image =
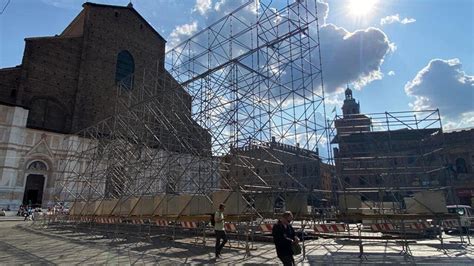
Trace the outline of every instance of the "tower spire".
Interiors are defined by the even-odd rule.
[[[345,98],[346,100],[350,100],[353,99],[352,91],[349,87],[349,84],[347,84],[347,87],[345,91]]]
[[[344,103],[342,108],[344,117],[346,116],[358,114],[360,113],[360,106],[353,97],[353,95],[352,91],[349,86],[349,84],[347,84],[347,87],[345,91],[345,98]]]

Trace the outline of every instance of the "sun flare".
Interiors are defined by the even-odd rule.
[[[350,0],[348,5],[348,9],[351,15],[354,16],[359,17],[366,16],[371,14],[375,8],[377,0]]]

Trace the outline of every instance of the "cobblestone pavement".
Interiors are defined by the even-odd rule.
[[[14,221],[0,221],[0,264],[140,264],[181,264],[185,263],[198,264],[279,264],[273,246],[269,243],[260,243],[255,245],[256,250],[252,250],[250,256],[246,256],[245,251],[240,249],[225,249],[222,258],[216,261],[213,255],[213,239],[207,241],[207,245],[194,244],[194,238],[186,238],[173,241],[157,237],[149,239],[106,237],[98,234],[94,235],[83,233],[79,231],[33,225],[32,222]],[[425,240],[410,244],[410,248],[413,256],[405,256],[401,254],[402,248],[395,243],[384,241],[375,241],[364,244],[364,252],[367,256],[363,259],[359,259],[359,247],[357,241],[348,241],[329,239],[321,239],[306,242],[307,259],[302,263],[302,256],[297,256],[296,260],[303,264],[359,264],[364,263],[373,264],[386,263],[427,264],[474,264],[474,245],[462,245],[459,236],[446,236],[443,247],[438,240]]]

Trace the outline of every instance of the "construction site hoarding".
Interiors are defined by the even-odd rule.
[[[442,213],[446,213],[448,212],[447,208],[446,195],[445,191],[441,190],[436,191],[422,191],[414,193],[412,197],[405,197],[404,199],[407,213],[412,213],[412,214],[416,213],[423,214]]]

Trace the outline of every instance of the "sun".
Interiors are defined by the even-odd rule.
[[[374,10],[376,6],[377,2],[377,0],[350,0],[347,7],[351,15],[357,17],[361,17],[370,15]]]

